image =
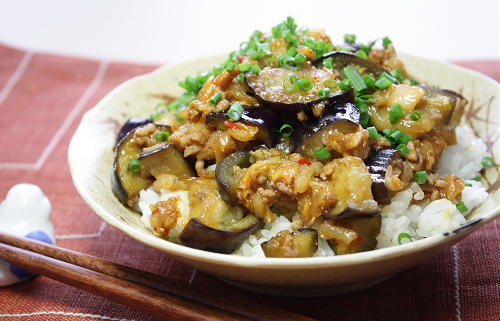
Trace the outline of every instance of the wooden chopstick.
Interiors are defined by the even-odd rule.
[[[158,275],[101,259],[96,257],[37,241],[0,232],[0,255],[7,261],[43,275],[145,312],[164,318],[175,320],[205,320],[209,319],[234,320],[252,319],[257,320],[314,320],[303,316],[258,303],[231,296],[222,298],[210,292],[193,291],[187,285],[172,281]]]

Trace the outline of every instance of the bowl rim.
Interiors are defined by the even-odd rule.
[[[500,205],[490,211],[487,215],[483,215],[481,220],[464,229],[468,224],[463,225],[456,230],[436,235],[412,242],[390,247],[352,254],[323,257],[295,258],[274,258],[250,257],[237,255],[216,253],[192,248],[162,239],[145,230],[141,230],[132,226],[107,212],[80,183],[76,174],[75,161],[77,147],[77,142],[86,126],[90,126],[94,115],[99,113],[115,96],[135,83],[145,81],[159,74],[165,73],[179,65],[201,60],[218,59],[226,56],[220,55],[216,55],[208,57],[198,58],[161,66],[149,73],[131,78],[113,89],[82,117],[81,121],[70,142],[68,150],[68,161],[71,175],[74,185],[81,196],[90,208],[107,223],[140,242],[174,256],[203,262],[261,269],[294,269],[313,268],[329,266],[346,266],[384,260],[434,247],[443,242],[448,238],[457,236],[464,230],[473,229],[469,233],[495,218],[500,216]],[[481,73],[439,60],[399,53],[398,56],[404,59],[413,59],[441,65],[472,76],[481,78],[485,81],[499,84],[495,80]],[[488,193],[491,194],[499,194],[499,190]],[[126,207],[120,204],[124,210],[129,211]]]

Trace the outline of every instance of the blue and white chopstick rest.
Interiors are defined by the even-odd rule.
[[[19,184],[12,187],[9,191],[4,201],[0,205],[0,231],[6,232],[20,236],[26,237],[52,244],[55,244],[55,238],[53,225],[51,219],[51,204],[49,200],[38,186],[30,184]],[[36,275],[32,273],[5,261],[0,258],[0,286],[8,286],[26,280]]]

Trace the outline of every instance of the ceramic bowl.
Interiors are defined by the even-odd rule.
[[[268,258],[253,258],[213,253],[190,248],[161,239],[148,231],[140,220],[140,215],[123,206],[112,193],[110,180],[113,156],[113,147],[118,127],[131,117],[147,117],[164,96],[177,96],[182,92],[177,83],[187,76],[205,71],[224,60],[223,55],[190,61],[160,68],[152,73],[131,79],[113,90],[84,116],[71,141],[68,154],[72,178],[77,189],[89,206],[108,223],[133,238],[195,268],[217,276],[251,290],[274,294],[298,295],[305,296],[321,295],[358,290],[372,285],[434,256],[500,215],[499,167],[487,169],[483,180],[488,184],[490,195],[485,203],[468,216],[468,223],[456,230],[399,246],[340,256],[290,259]],[[406,55],[401,55],[409,70],[417,79],[462,93],[470,101],[463,119],[489,146],[498,165],[500,162],[500,143],[497,139],[499,131],[499,91],[497,82],[481,74],[443,62]]]

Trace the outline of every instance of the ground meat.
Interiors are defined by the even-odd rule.
[[[434,185],[438,193],[438,198],[445,198],[449,200],[454,203],[456,203],[461,200],[461,194],[463,190],[464,186],[463,180],[459,177],[454,175],[450,175],[440,179],[436,181]]]
[[[150,220],[153,231],[154,234],[163,237],[167,237],[170,231],[175,225],[178,219],[181,214],[181,202],[182,202],[180,197],[170,197],[168,200],[162,201],[156,203],[150,206],[152,214]]]
[[[411,162],[413,171],[432,171],[437,165],[441,156],[442,152],[447,146],[446,142],[442,137],[433,135],[431,136],[427,135],[418,140],[415,140],[409,143],[408,142],[409,153],[404,157]]]
[[[369,54],[369,59],[383,66],[387,70],[391,71],[395,69],[399,69],[405,77],[409,76],[408,72],[407,72],[403,62],[399,58],[398,60],[396,52],[392,44],[386,49],[372,49]]]
[[[204,123],[186,123],[178,128],[175,132],[173,132],[170,138],[177,148],[184,152],[184,157],[191,155],[197,154],[203,147],[209,138],[212,132]]]

